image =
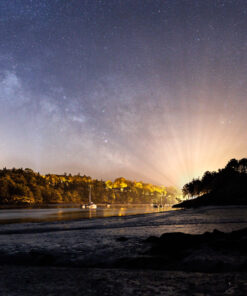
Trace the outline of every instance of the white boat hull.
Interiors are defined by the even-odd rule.
[[[96,209],[97,207],[97,205],[92,203],[93,204],[86,204],[82,205],[82,209]]]

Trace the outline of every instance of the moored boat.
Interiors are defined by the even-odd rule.
[[[97,207],[97,205],[96,204],[92,202],[91,197],[91,185],[89,185],[89,202],[88,204],[84,204],[80,207],[83,209],[96,209]]]

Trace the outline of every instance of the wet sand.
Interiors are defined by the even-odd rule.
[[[247,295],[247,273],[209,273],[192,273],[150,270],[144,270],[104,269],[65,268],[49,267],[2,266],[0,269],[0,281],[1,295],[15,296],[52,295],[68,296],[75,295],[99,295],[103,296],[110,295],[134,295],[139,296],[168,295],[186,295],[190,296],[215,295]]]
[[[231,272],[209,273],[174,271],[167,271],[165,266],[159,270],[154,270],[150,268],[142,269],[121,268],[113,263],[120,259],[137,257],[143,254],[143,241],[152,235],[159,236],[163,233],[178,231],[194,234],[202,233],[216,229],[227,232],[247,227],[247,207],[213,207],[201,209],[177,211],[134,216],[64,222],[28,223],[1,225],[0,232],[0,295],[118,295],[239,295],[247,295],[247,272]]]

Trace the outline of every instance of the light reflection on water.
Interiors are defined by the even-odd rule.
[[[142,214],[167,211],[173,210],[170,206],[166,206],[162,208],[155,208],[150,205],[111,205],[111,207],[101,206],[96,209],[81,209],[80,207],[72,208],[74,207],[54,208],[30,209],[0,209],[0,224],[16,223],[31,222],[45,222],[52,221],[75,220],[84,219],[99,218],[117,216],[122,217],[122,216]]]

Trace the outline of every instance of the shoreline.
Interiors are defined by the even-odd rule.
[[[24,205],[11,205],[13,204],[5,205],[0,205],[0,210],[5,209],[32,209],[59,208],[71,207],[72,208],[80,208],[82,204],[83,203],[51,203],[47,204],[42,204]],[[109,205],[115,206],[119,206],[124,205],[133,206],[150,205],[150,203],[113,203]],[[97,205],[101,207],[104,207],[108,204],[104,203],[97,203]],[[164,205],[172,207],[174,205]]]
[[[98,205],[98,209],[82,209],[79,207],[70,204],[62,207],[58,206],[52,206],[39,208],[11,209],[4,209],[0,210],[0,225],[9,224],[27,223],[58,222],[64,222],[86,220],[103,219],[113,217],[120,217],[141,215],[145,215],[154,213],[158,213],[170,211],[176,211],[179,209],[175,209],[170,206],[165,206],[162,208],[157,209],[150,206],[146,204],[114,204],[109,208],[104,205]]]

